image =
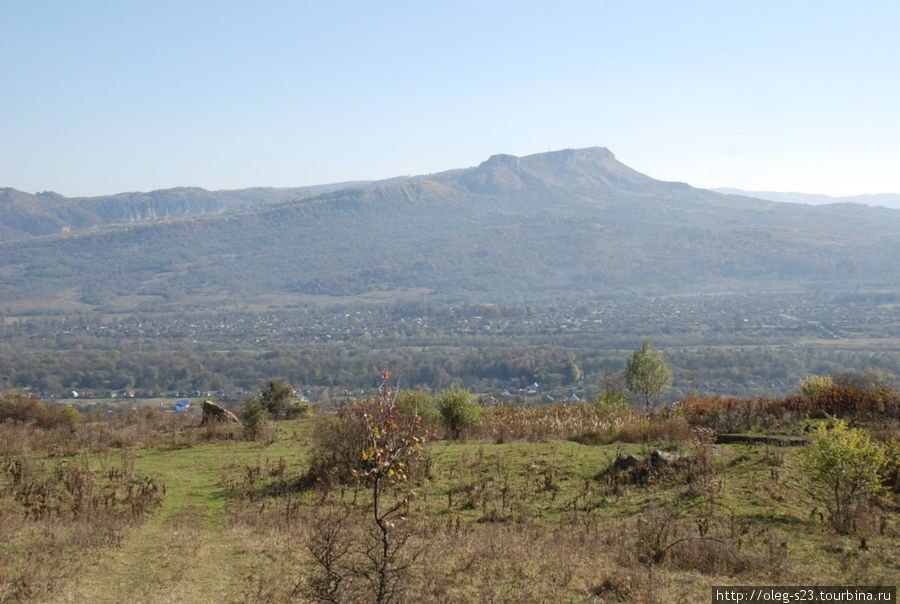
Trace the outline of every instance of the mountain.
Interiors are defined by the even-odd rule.
[[[873,194],[837,197],[819,194],[809,194],[793,192],[758,191],[749,191],[731,188],[715,188],[714,191],[726,194],[732,194],[788,203],[799,203],[811,205],[818,205],[842,203],[861,204],[871,206],[879,206],[900,209],[900,194],[895,193]]]
[[[900,287],[900,279],[895,268],[900,257],[900,211],[843,204],[817,207],[773,202],[693,188],[686,184],[655,180],[620,163],[608,149],[590,148],[517,157],[497,154],[476,167],[312,193],[291,201],[257,204],[213,214],[25,239],[0,245],[0,311],[21,312],[35,308],[124,310],[242,305],[260,308],[370,296],[386,299],[433,296],[476,301],[509,301],[606,295],[629,291],[664,293],[747,290],[772,291],[811,287],[836,289]]]

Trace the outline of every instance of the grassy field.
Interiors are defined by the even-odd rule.
[[[896,585],[900,570],[900,498],[888,489],[859,513],[853,531],[840,535],[830,527],[823,502],[813,496],[802,462],[808,446],[716,445],[711,431],[693,430],[680,437],[584,445],[554,433],[539,438],[499,439],[474,431],[463,441],[432,437],[424,449],[425,461],[408,479],[383,492],[387,502],[403,501],[390,532],[399,586],[393,594],[396,601],[587,601],[683,602],[709,601],[711,585],[800,584]],[[314,417],[274,423],[263,441],[244,441],[239,427],[197,427],[191,418],[147,412],[128,418],[42,430],[26,425],[0,424],[0,601],[135,602],[278,601],[323,599],[323,565],[313,559],[329,534],[338,537],[331,545],[340,588],[332,593],[336,601],[373,601],[363,566],[373,536],[372,489],[359,481],[337,482],[329,489],[310,485],[308,474],[322,432],[333,426],[333,418]],[[680,455],[683,464],[652,469],[645,460],[653,449]],[[613,462],[631,453],[641,462],[640,471],[610,472]],[[795,433],[806,436],[807,420],[794,423]]]

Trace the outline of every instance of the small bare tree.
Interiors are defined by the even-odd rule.
[[[395,405],[394,392],[388,384],[391,373],[385,370],[376,397],[353,404],[347,415],[361,426],[366,439],[351,474],[368,495],[363,519],[371,519],[367,529],[368,537],[360,549],[352,552],[344,548],[347,541],[339,537],[340,530],[334,527],[317,536],[310,545],[310,550],[324,572],[315,591],[318,598],[328,601],[337,601],[345,571],[365,581],[374,603],[389,602],[397,598],[401,591],[406,573],[414,562],[417,555],[404,552],[411,533],[405,523],[411,492],[400,487],[409,483],[411,470],[424,456],[423,447],[427,437],[419,416],[402,413]]]

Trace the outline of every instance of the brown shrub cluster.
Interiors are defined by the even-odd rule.
[[[49,429],[61,426],[67,427],[80,420],[80,414],[72,408],[61,408],[51,409],[44,405],[38,397],[31,393],[23,390],[10,390],[0,395],[0,423],[9,422],[34,425],[42,429]]]
[[[900,414],[900,392],[891,388],[881,387],[866,388],[851,384],[833,384],[811,395],[793,395],[782,399],[772,398],[741,399],[730,397],[693,398],[680,402],[680,413],[691,425],[708,427],[720,432],[734,432],[787,425],[803,417],[816,418],[836,416],[859,421],[886,420],[895,422]]]

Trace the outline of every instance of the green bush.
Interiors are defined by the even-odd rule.
[[[830,376],[821,376],[813,374],[799,381],[796,389],[798,394],[804,395],[809,397],[813,397],[823,391],[833,388],[835,385],[834,379]]]
[[[481,410],[468,390],[457,388],[443,391],[438,398],[438,410],[444,424],[450,432],[453,439],[458,439],[466,427],[477,425],[480,419]]]
[[[285,419],[294,417],[295,406],[294,403],[294,388],[289,384],[280,382],[276,380],[272,380],[261,389],[259,395],[259,400],[264,406],[271,417],[277,419]]]
[[[854,525],[854,517],[860,506],[881,490],[881,478],[878,473],[885,461],[884,446],[872,441],[868,432],[862,429],[850,429],[843,420],[835,420],[832,427],[823,422],[817,429],[817,439],[808,451],[804,463],[804,469],[812,483],[814,491],[827,507],[833,528],[840,533],[849,533]]]
[[[70,424],[74,424],[79,423],[84,419],[82,415],[78,410],[73,407],[69,406],[65,406],[60,408],[57,412],[64,420]]]
[[[422,420],[426,427],[435,427],[441,422],[441,416],[435,406],[435,401],[431,394],[425,391],[419,390],[402,390],[397,393],[394,404],[401,413],[409,415],[418,415]]]
[[[627,386],[630,391],[641,398],[647,411],[653,407],[661,394],[671,389],[672,373],[662,352],[653,347],[649,340],[644,340],[640,349],[635,351],[627,362],[624,377]]]
[[[251,396],[246,400],[243,411],[244,434],[246,439],[253,440],[259,439],[266,431],[270,416],[265,404],[259,396]]]
[[[310,404],[299,401],[294,401],[288,408],[286,411],[286,418],[305,418],[310,416],[312,412],[312,408]]]
[[[606,418],[615,419],[623,417],[629,413],[628,396],[623,392],[615,392],[604,389],[599,399],[595,400],[593,404],[595,409],[600,416]]]

